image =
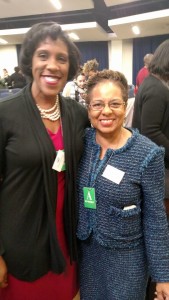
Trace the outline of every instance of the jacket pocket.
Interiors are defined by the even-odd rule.
[[[125,210],[117,208],[113,206],[110,206],[109,213],[109,232],[110,236],[119,239],[131,239],[131,240],[140,236],[142,232],[141,227],[141,210],[139,206],[133,207],[135,208]]]

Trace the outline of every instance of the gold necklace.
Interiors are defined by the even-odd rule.
[[[47,119],[54,122],[55,121],[59,119],[60,117],[60,111],[59,98],[57,94],[55,103],[53,107],[49,109],[43,109],[37,104],[36,104],[41,116],[41,118]]]

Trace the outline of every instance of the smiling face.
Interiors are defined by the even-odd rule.
[[[79,87],[83,89],[85,85],[86,81],[86,79],[85,75],[80,74],[80,75],[77,76],[76,83]]]
[[[118,135],[118,134],[121,130],[121,128],[123,125],[125,115],[126,107],[123,100],[121,88],[116,84],[115,85],[112,81],[106,80],[101,82],[95,85],[95,86],[91,91],[89,95],[90,100],[90,104],[101,103],[102,103],[106,106],[100,111],[94,110],[89,105],[88,112],[90,120],[94,128],[96,128],[97,134],[104,136]],[[121,103],[119,107],[114,109],[110,109],[109,105],[107,105],[114,102]]]
[[[43,100],[55,100],[56,96],[63,88],[67,80],[69,69],[69,55],[67,46],[61,39],[53,40],[48,37],[45,41],[41,42],[35,51],[32,60],[32,73],[33,77],[32,88],[32,93],[37,102]]]

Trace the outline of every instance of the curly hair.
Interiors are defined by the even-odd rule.
[[[33,55],[39,44],[49,37],[54,41],[58,39],[62,40],[66,45],[67,45],[69,54],[69,62],[70,66],[69,68],[68,79],[66,80],[72,80],[76,73],[79,68],[80,62],[80,53],[78,49],[74,43],[73,43],[69,37],[66,32],[63,31],[60,25],[54,22],[41,22],[43,23],[38,23],[33,25],[26,35],[21,48],[20,58],[19,63],[22,73],[26,76],[31,80],[33,80],[32,69],[32,59]]]
[[[88,60],[85,64],[84,62],[83,69],[83,73],[87,74],[91,71],[96,72],[98,71],[99,64],[96,59],[92,59],[94,60]]]
[[[122,96],[125,103],[127,106],[128,94],[128,84],[127,80],[124,75],[121,72],[105,69],[101,71],[99,71],[94,75],[89,78],[86,85],[87,90],[86,103],[89,104],[90,102],[90,94],[95,86],[99,83],[101,82],[110,81],[117,85],[121,89],[122,93]]]

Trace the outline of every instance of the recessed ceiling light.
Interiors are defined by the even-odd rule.
[[[58,0],[50,0],[54,7],[58,10],[60,10],[62,7],[61,2]]]
[[[72,32],[67,34],[69,35],[69,37],[74,40],[79,40],[79,36],[76,34]]]
[[[65,30],[73,30],[78,29],[76,30],[80,29],[95,28],[97,27],[97,23],[95,22],[86,22],[84,23],[79,23],[69,24],[65,24],[61,25],[62,29]]]
[[[0,34],[1,36],[8,35],[23,34],[24,34],[31,28],[17,28],[15,29],[8,29],[0,30]]]
[[[134,34],[139,35],[140,33],[140,28],[138,26],[134,25],[133,27],[132,25],[132,30]]]
[[[0,44],[7,44],[9,43],[5,40],[1,38],[0,39]]]
[[[91,28],[95,28],[97,27],[97,23],[95,22],[87,22],[85,23],[79,23],[60,25],[64,31],[67,30],[67,31],[72,30],[84,29]],[[10,35],[20,34],[24,34],[31,28],[17,28],[15,29],[8,29],[0,30],[0,34],[1,36]]]

